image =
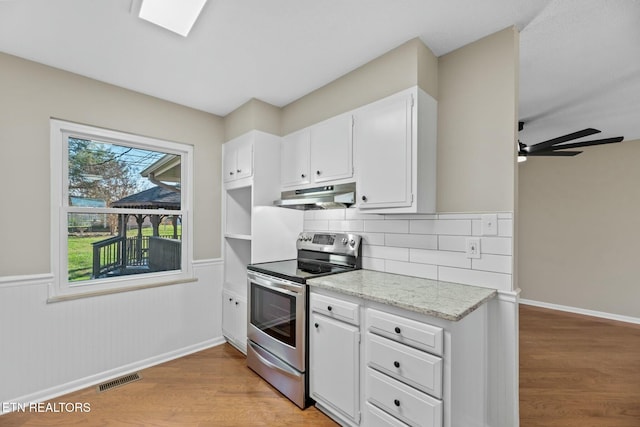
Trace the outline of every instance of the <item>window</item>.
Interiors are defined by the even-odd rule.
[[[65,299],[76,295],[100,293],[183,282],[191,279],[191,178],[192,146],[171,142],[51,119],[52,247],[52,267],[56,282],[54,299]]]

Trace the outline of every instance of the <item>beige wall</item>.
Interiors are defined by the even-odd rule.
[[[0,143],[2,147],[2,165],[0,169],[0,223],[2,227],[2,243],[0,247],[0,276],[50,273],[49,121],[50,117],[194,145],[194,230],[194,258],[199,260],[220,257],[220,156],[224,130],[222,120],[218,117],[39,64],[0,53]]]
[[[423,90],[437,98],[437,70],[435,66],[437,60],[426,46],[417,38],[411,40],[349,73],[291,103],[283,108],[282,123],[282,131],[284,135],[345,112],[367,104],[407,88],[420,84],[424,84]],[[429,74],[419,78],[418,73],[420,61],[420,71]],[[431,69],[427,70],[430,65]]]
[[[582,154],[572,158],[531,158],[519,166],[519,282],[522,298],[549,303],[640,318],[639,254],[638,250],[640,223],[640,169],[636,160],[640,157],[640,141],[626,141],[620,144],[586,148]]]
[[[515,203],[515,150],[518,95],[519,35],[514,28],[508,28],[438,58],[438,179],[437,208],[439,212],[454,212],[513,211]]]
[[[272,105],[254,98],[239,107],[224,118],[225,134],[225,141],[228,141],[249,131],[254,130],[258,130],[280,136],[281,134],[281,108]]]

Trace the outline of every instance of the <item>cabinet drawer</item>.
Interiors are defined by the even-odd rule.
[[[442,427],[443,413],[443,405],[441,401],[432,397],[394,379],[367,367],[366,395],[367,401],[412,426],[425,427]]]
[[[369,403],[366,403],[367,414],[366,415],[365,425],[368,427],[410,427],[401,421]]]
[[[312,293],[310,297],[310,301],[311,311],[318,312],[335,319],[347,322],[354,325],[359,325],[359,305],[354,303],[349,302],[323,295]]]
[[[367,309],[367,323],[370,332],[384,336],[398,342],[436,354],[441,356],[443,352],[443,330],[442,328],[373,309]]]
[[[441,358],[373,334],[367,333],[367,361],[368,365],[433,396],[438,398],[442,398],[442,370],[443,364]]]

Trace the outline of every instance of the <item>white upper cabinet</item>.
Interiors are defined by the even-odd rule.
[[[310,132],[308,128],[298,131],[282,137],[281,150],[281,183],[283,187],[300,186],[310,183]]]
[[[281,156],[282,171],[281,182],[283,187],[301,187],[314,184],[347,179],[353,177],[353,154],[352,114],[344,114],[282,137]]]
[[[253,138],[251,134],[246,134],[224,144],[223,169],[223,174],[224,182],[228,182],[252,176],[253,170]]]
[[[360,111],[356,117],[357,124],[355,129],[358,146],[358,190],[360,201],[359,208],[400,207],[410,206],[412,202],[411,162],[412,154],[412,120],[413,100],[412,95],[395,97],[378,102]]]
[[[238,179],[251,176],[253,171],[253,143],[242,143],[237,147],[236,154],[237,152],[236,161],[236,179]]]
[[[352,146],[352,139],[353,120],[351,114],[334,117],[310,128],[311,156],[311,171],[314,182],[318,183],[353,177]]]
[[[435,213],[436,191],[436,145],[437,103],[433,98],[418,88],[414,87],[370,104],[355,112],[354,138],[356,149],[358,208],[373,213]]]

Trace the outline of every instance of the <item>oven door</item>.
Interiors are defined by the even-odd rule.
[[[292,282],[250,271],[248,275],[249,308],[248,313],[248,339],[265,349],[301,372],[305,372],[306,336],[306,315],[305,311],[306,299],[306,285]]]

